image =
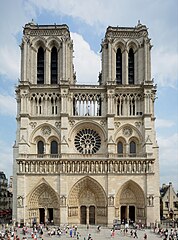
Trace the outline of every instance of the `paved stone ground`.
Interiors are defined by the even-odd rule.
[[[113,237],[111,237],[111,229],[102,227],[100,232],[97,231],[97,227],[95,226],[93,226],[88,229],[85,228],[87,227],[81,226],[78,227],[78,231],[80,234],[80,240],[87,240],[88,238],[88,234],[91,234],[92,240],[106,240],[110,239],[123,240],[132,239],[130,235],[130,229],[127,235],[125,236],[123,231],[117,230],[115,232],[115,236]],[[152,240],[161,239],[159,235],[155,234],[152,230],[148,229],[144,230],[139,230],[137,231],[138,237],[137,239],[142,240],[145,232],[147,233],[147,240]],[[63,234],[59,237],[58,235],[48,236],[48,234],[46,230],[44,230],[43,239],[44,240],[57,240],[62,239],[60,240],[71,239],[77,239],[77,237],[76,236],[72,238],[70,237],[69,232],[67,234]],[[22,229],[18,229],[18,233],[20,237],[20,239],[23,239],[24,235],[22,233]],[[29,229],[29,232],[26,236],[28,240],[32,239],[31,236],[31,229]],[[36,236],[39,238],[36,240],[40,240],[39,236]]]

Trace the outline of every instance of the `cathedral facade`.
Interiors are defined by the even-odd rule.
[[[154,106],[156,95],[156,88],[151,77],[151,45],[146,26],[139,23],[136,27],[108,27],[101,45],[102,63],[98,84],[94,85],[87,85],[77,84],[73,63],[73,42],[67,25],[37,25],[33,23],[27,23],[24,28],[21,46],[21,77],[16,89],[17,111],[17,128],[16,141],[14,147],[14,180],[13,219],[18,222],[31,224],[38,223],[54,222],[54,224],[96,224],[112,226],[114,220],[138,222],[149,225],[159,220],[159,170],[158,147],[156,140]]]

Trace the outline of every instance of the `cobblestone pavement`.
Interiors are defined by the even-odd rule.
[[[88,229],[85,228],[87,227],[81,226],[78,227],[79,236],[79,240],[88,240],[88,235],[91,234],[91,239],[94,240],[106,240],[110,239],[123,240],[132,239],[130,235],[130,229],[127,234],[128,235],[124,235],[124,232],[120,230],[116,230],[115,232],[115,236],[113,238],[111,235],[111,229],[102,227],[100,232],[97,231],[97,227],[95,226],[93,226]],[[68,233],[62,233],[60,237],[57,235],[49,236],[47,231],[45,230],[44,229],[42,239],[45,240],[59,240],[59,239],[63,240],[68,239],[77,239],[77,237],[75,236],[71,238],[68,231]],[[152,240],[161,239],[159,235],[155,234],[152,230],[148,229],[144,230],[138,230],[137,232],[138,238],[136,239],[143,240],[144,233],[147,233],[147,240]],[[20,236],[20,240],[23,239],[24,235],[22,233],[22,229],[18,229],[18,230],[17,234]],[[32,239],[31,236],[31,230],[30,228],[28,232],[26,235],[27,239]],[[37,236],[37,240],[39,240],[41,239],[38,234]]]

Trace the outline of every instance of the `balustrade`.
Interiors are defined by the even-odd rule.
[[[91,160],[93,159],[87,160],[67,160],[63,159],[57,160],[47,160],[43,159],[37,160],[31,160],[28,159],[24,160],[17,160],[18,166],[18,174],[46,174],[50,173],[57,174],[63,173],[72,174],[102,174],[106,173],[119,174],[137,174],[154,173],[154,161],[152,160],[115,160]]]

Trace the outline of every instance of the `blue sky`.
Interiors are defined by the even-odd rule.
[[[101,64],[100,47],[101,41],[104,36],[107,26],[121,26],[132,27],[136,26],[139,20],[148,27],[151,40],[153,45],[152,52],[152,77],[157,85],[157,97],[155,105],[156,124],[158,144],[160,148],[160,184],[172,182],[176,191],[178,188],[178,1],[176,0],[121,0],[91,0],[89,1],[83,0],[1,0],[0,5],[0,171],[4,171],[8,178],[12,173],[13,152],[12,147],[15,141],[16,129],[16,112],[15,87],[20,77],[20,50],[19,46],[21,42],[23,26],[32,20],[39,24],[67,24],[71,32],[71,36],[74,42],[74,63],[78,83],[97,83],[97,79]]]

